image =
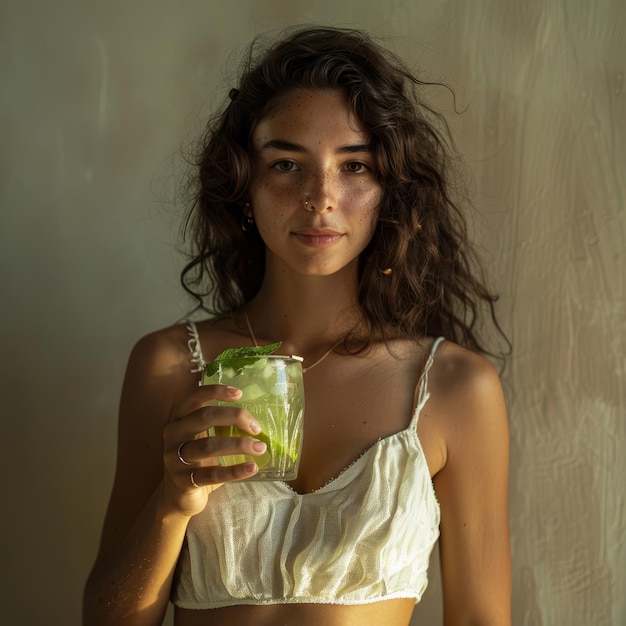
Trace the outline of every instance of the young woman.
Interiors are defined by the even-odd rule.
[[[493,314],[493,298],[475,275],[461,216],[451,197],[446,143],[437,129],[438,117],[414,96],[421,85],[398,60],[360,32],[335,29],[304,29],[288,36],[248,64],[224,111],[209,125],[199,166],[197,193],[189,224],[194,234],[195,255],[183,273],[184,284],[213,315],[204,321],[173,326],[142,338],[131,353],[121,400],[117,470],[98,557],[85,590],[84,624],[160,625],[169,600],[174,601],[176,626],[241,625],[406,625],[426,586],[429,554],[440,535],[445,624],[510,624],[510,562],[507,511],[508,434],[506,413],[499,379],[473,330],[476,315],[484,308]],[[221,468],[218,456],[239,453],[261,455],[265,445],[253,438],[260,428],[245,409],[212,406],[213,401],[238,399],[240,390],[222,385],[198,386],[200,366],[228,347],[260,345],[282,340],[281,353],[304,356],[306,407],[304,447],[298,478],[290,483],[245,481],[258,470],[253,463]],[[208,427],[235,424],[251,437],[206,437]]]

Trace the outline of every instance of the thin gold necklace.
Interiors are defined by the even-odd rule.
[[[305,373],[315,367],[319,364],[335,350],[345,339],[345,337],[340,339],[325,353],[316,361],[311,365],[307,367],[302,366],[302,372]],[[249,333],[255,347],[258,347],[258,343],[254,334],[248,315],[247,308],[244,308],[244,314]]]

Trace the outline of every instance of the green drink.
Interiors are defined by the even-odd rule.
[[[303,433],[304,395],[301,360],[295,357],[268,354],[264,355],[244,356],[250,349],[233,349],[234,355],[230,358],[224,353],[214,361],[206,365],[203,377],[202,384],[227,384],[241,389],[242,395],[239,400],[231,402],[216,401],[215,405],[243,407],[251,413],[261,426],[262,432],[254,437],[265,442],[268,447],[262,456],[232,455],[219,457],[220,464],[226,466],[255,461],[259,469],[258,473],[246,480],[292,480],[297,478]],[[209,436],[251,436],[234,426],[217,426],[209,429]]]

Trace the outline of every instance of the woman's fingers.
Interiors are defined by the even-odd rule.
[[[164,435],[166,447],[174,445],[178,446],[182,442],[205,436],[209,428],[223,426],[235,426],[241,431],[250,435],[256,435],[261,432],[261,427],[251,414],[247,410],[240,407],[228,406],[205,406],[194,411],[190,414],[170,422],[164,430]]]
[[[177,448],[178,464],[175,472],[185,491],[190,491],[203,487],[221,484],[225,482],[247,478],[255,474],[258,470],[256,463],[250,462],[224,467],[216,463],[216,456],[226,456],[234,454],[243,454],[251,456],[261,455],[267,450],[264,442],[247,437],[204,437],[202,438],[184,442]],[[209,465],[205,464],[207,460],[214,460],[213,464]]]
[[[172,413],[172,421],[177,420],[215,401],[219,401],[230,402],[238,400],[242,394],[241,390],[228,385],[215,384],[209,385],[199,386],[183,398],[174,407]]]
[[[205,508],[210,490],[219,487],[222,483],[250,477],[258,471],[257,464],[250,461],[265,452],[266,444],[250,437],[261,432],[261,428],[252,415],[245,409],[228,404],[219,407],[216,403],[229,403],[241,398],[241,390],[225,385],[207,385],[196,389],[180,401],[175,407],[163,432],[165,474],[163,483],[162,496],[165,505],[192,517]],[[243,436],[208,436],[211,427],[237,427]],[[249,462],[231,466],[219,466],[219,456],[246,455]]]
[[[262,429],[250,413],[241,407],[231,406],[218,406],[212,403],[219,402],[232,402],[241,396],[241,390],[225,385],[208,385],[195,390],[174,407],[169,429],[174,435],[180,432],[189,435],[200,435],[211,426],[221,426],[234,425],[244,432],[254,435],[258,434]]]
[[[240,390],[226,385],[208,385],[195,390],[176,405],[170,423],[165,427],[164,434],[165,453],[168,466],[178,474],[183,468],[204,465],[217,466],[217,458],[222,456],[239,455],[257,456],[265,453],[266,445],[262,442],[246,435],[255,435],[261,432],[261,427],[251,414],[244,408],[230,405],[221,406],[209,403],[234,401],[241,396]],[[243,436],[207,435],[212,427],[237,427]],[[239,467],[238,472],[250,473]]]
[[[250,462],[229,466],[220,466],[217,459],[222,456],[245,455],[253,458],[266,452],[266,444],[248,435],[255,435],[261,432],[259,424],[246,409],[227,404],[220,406],[213,403],[232,402],[241,397],[241,390],[225,385],[207,385],[197,389],[181,400],[174,408],[170,423],[164,428],[164,457],[166,469],[172,488],[176,485],[177,493],[184,495],[184,503],[192,496],[195,510],[196,493],[199,487],[218,485],[225,482],[249,477],[259,471],[256,463]],[[243,435],[239,436],[208,435],[211,427],[236,427]],[[190,505],[186,504],[182,508],[188,509]]]
[[[221,456],[240,455],[257,456],[263,454],[266,450],[266,444],[261,441],[248,437],[237,436],[233,437],[211,436],[185,441],[180,443],[177,449],[177,454],[182,464],[190,466],[201,463],[209,459]]]
[[[226,482],[248,478],[258,472],[258,466],[254,463],[245,463],[226,467],[218,466],[200,467],[193,469],[190,475],[190,480],[194,486],[199,487],[224,483]]]

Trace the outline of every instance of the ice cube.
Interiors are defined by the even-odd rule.
[[[257,399],[261,397],[266,394],[266,390],[257,383],[255,382],[249,384],[242,388],[243,398],[246,401],[252,401]]]

